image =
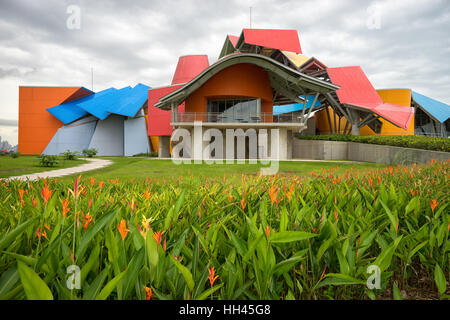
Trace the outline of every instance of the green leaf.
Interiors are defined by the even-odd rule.
[[[156,268],[158,264],[159,261],[158,244],[154,237],[153,238],[153,233],[152,229],[148,228],[150,229],[147,232],[146,239],[146,243],[147,257],[150,264],[152,268]]]
[[[336,273],[328,273],[316,287],[317,288],[318,288],[329,285],[335,286],[336,285],[354,285],[358,284],[361,285],[365,285],[365,281],[360,280],[344,274]]]
[[[26,228],[34,222],[37,218],[32,218],[21,224],[4,236],[0,241],[0,250],[3,250],[4,248],[8,247],[10,243],[14,241]]]
[[[209,297],[216,291],[222,287],[223,287],[224,283],[219,284],[221,285],[214,286],[211,288],[205,291],[198,296],[195,300],[204,300]]]
[[[332,237],[322,243],[317,252],[316,258],[318,263],[321,259],[321,258],[326,251],[329,247],[333,241],[334,239],[334,237]]]
[[[16,267],[11,267],[5,272],[4,272],[0,278],[0,299],[13,289],[14,285],[19,281],[20,277],[18,271]]]
[[[442,270],[439,265],[440,264],[436,264],[435,268],[434,277],[439,293],[442,295],[445,293],[446,289],[446,279],[444,274]]]
[[[116,287],[117,286],[119,282],[125,274],[126,271],[122,272],[116,276],[106,284],[106,285],[96,297],[95,300],[106,300],[106,299]]]
[[[77,257],[80,257],[83,252],[86,248],[89,243],[95,236],[95,235],[113,220],[119,211],[120,210],[116,210],[112,212],[103,217],[93,225],[93,226],[84,236],[81,240],[79,245],[77,249]]]
[[[18,260],[18,269],[22,284],[24,288],[26,296],[28,300],[53,300],[53,296],[50,290],[47,285],[31,268],[27,266],[22,262]]]
[[[272,234],[269,239],[273,243],[285,243],[304,240],[318,236],[316,234],[299,231],[286,231],[284,232],[277,232]]]
[[[396,238],[393,243],[383,250],[382,251],[373,264],[378,266],[380,268],[380,272],[384,271],[390,266],[393,255],[399,243],[403,236],[399,236],[401,237]]]
[[[279,275],[280,275],[288,271],[297,263],[305,258],[303,255],[302,256],[298,256],[292,257],[288,259],[282,261],[278,263],[274,266],[273,273]]]
[[[280,220],[280,230],[281,232],[285,232],[287,228],[288,220],[288,214],[286,208],[287,207],[283,207],[283,208]]]
[[[145,253],[144,255],[144,250],[142,250],[136,253],[135,253],[128,266],[126,270],[126,274],[124,278],[123,285],[124,285],[123,290],[123,299],[127,299],[131,292],[131,291],[135,284],[138,277],[140,271],[144,263]]]
[[[236,248],[238,253],[243,257],[244,257],[247,251],[247,249],[244,242],[239,238],[231,231],[230,232],[230,236],[233,244]]]
[[[108,275],[109,268],[104,268],[91,284],[88,289],[88,290],[84,292],[83,299],[86,300],[93,300],[98,294],[104,282]]]
[[[194,287],[194,281],[191,272],[177,260],[170,256],[170,258],[171,260],[181,273],[183,276],[185,280],[187,285],[191,292],[193,291]]]
[[[394,300],[403,300],[403,298],[398,287],[396,283],[394,281],[393,288],[393,296]]]

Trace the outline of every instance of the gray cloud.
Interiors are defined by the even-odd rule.
[[[0,126],[9,126],[14,127],[18,125],[18,121],[16,120],[4,119],[0,119]]]

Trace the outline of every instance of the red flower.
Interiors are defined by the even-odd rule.
[[[209,270],[209,278],[208,276],[210,283],[212,289],[214,283],[219,276],[220,275],[216,275],[215,277],[215,271],[214,267],[211,267]]]

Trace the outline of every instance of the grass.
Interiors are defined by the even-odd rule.
[[[139,299],[229,299],[233,300],[274,299],[450,299],[448,262],[450,221],[448,185],[450,162],[431,161],[427,164],[364,169],[355,164],[344,170],[343,164],[328,164],[339,168],[323,169],[324,163],[281,163],[281,174],[275,176],[239,175],[223,177],[223,169],[232,174],[245,170],[256,173],[257,167],[222,166],[218,169],[205,165],[178,167],[167,161],[136,160],[127,164],[126,158],[117,158],[117,163],[99,175],[103,180],[85,176],[80,179],[50,179],[30,182],[0,181],[0,300],[19,299]],[[79,289],[67,287],[68,274],[67,267],[75,264],[81,269]],[[369,266],[377,266],[380,273],[378,290],[366,289]],[[292,168],[307,175],[303,177],[291,174]],[[149,173],[156,174],[158,178],[146,178]],[[183,170],[190,170],[190,174],[181,177]],[[132,173],[119,175],[124,168]],[[165,176],[154,172],[167,170]],[[115,179],[106,179],[110,173]]]
[[[258,164],[236,164],[232,165],[222,164],[184,164],[176,165],[170,160],[154,160],[146,158],[106,157],[101,158],[114,161],[112,165],[98,170],[86,172],[81,175],[84,177],[92,177],[96,179],[114,179],[119,178],[123,179],[158,178],[166,178],[186,176],[202,177],[220,177],[234,175],[248,174],[247,175],[257,174],[264,165]],[[354,163],[318,162],[280,161],[279,173],[282,175],[297,175],[302,176],[314,171],[319,173],[323,169],[325,170],[335,168],[337,173],[342,173],[351,168],[357,170],[381,168],[385,167],[384,165],[372,163],[364,163],[360,164]],[[62,179],[68,180],[72,180],[74,176],[68,176]]]
[[[41,172],[66,168],[77,166],[86,163],[87,161],[79,159],[77,160],[61,160],[56,166],[52,167],[43,167],[39,165],[39,161],[36,155],[22,155],[17,158],[13,158],[9,156],[0,156],[0,178],[5,178],[9,177]]]

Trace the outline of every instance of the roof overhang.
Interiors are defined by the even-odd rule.
[[[258,66],[268,72],[269,77],[273,90],[285,97],[284,101],[280,101],[277,103],[299,103],[304,101],[299,95],[313,95],[319,92],[323,94],[333,92],[339,89],[340,87],[331,83],[310,77],[280,63],[271,58],[257,54],[241,53],[228,55],[224,57],[206,69],[196,77],[187,83],[182,87],[163,97],[154,106],[166,110],[170,109],[172,105],[176,106],[185,101],[188,97],[205,83],[213,76],[223,70],[231,66],[238,64],[246,63]]]

